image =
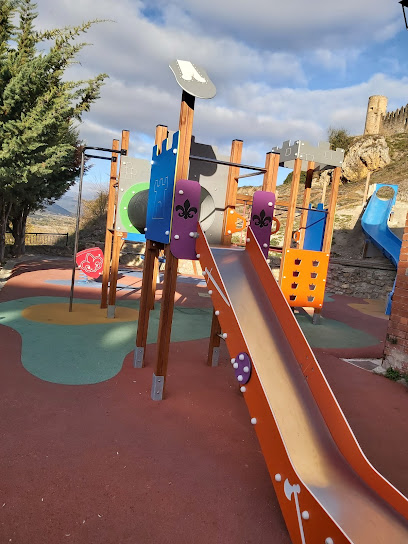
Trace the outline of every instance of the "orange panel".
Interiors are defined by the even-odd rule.
[[[246,228],[247,224],[245,217],[237,213],[234,209],[230,209],[227,215],[226,227],[225,234],[232,234],[236,232],[240,232]],[[238,221],[242,222],[242,226],[237,226]]]
[[[306,307],[321,308],[323,304],[329,259],[329,254],[324,252],[298,249],[288,249],[285,254],[281,286],[282,291],[286,299],[291,307]]]

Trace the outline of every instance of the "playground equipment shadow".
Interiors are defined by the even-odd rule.
[[[54,384],[34,377],[21,364],[21,335],[8,326],[0,325],[0,338],[3,347],[0,365],[0,433],[1,479],[0,541],[36,544],[45,542],[104,543],[251,543],[290,542],[253,428],[230,366],[225,346],[221,346],[220,366],[216,368],[206,366],[207,338],[172,343],[171,348],[166,400],[157,404],[150,400],[151,374],[156,351],[155,343],[147,346],[146,369],[132,369],[132,353],[126,354],[121,371],[108,381],[82,386]],[[332,320],[334,315],[344,323],[377,339],[377,345],[343,349],[316,348],[315,353],[363,449],[376,468],[404,493],[408,494],[408,474],[405,467],[408,438],[405,431],[408,423],[408,394],[403,386],[342,362],[335,356],[339,350],[346,357],[352,352],[380,351],[387,321],[363,314],[348,304],[357,300],[338,296],[324,307],[324,318]],[[0,295],[1,302],[32,297],[67,297],[69,287],[46,282],[69,279],[69,262],[33,262],[17,266]],[[211,300],[198,296],[199,287],[186,283],[178,285],[178,305],[211,309]],[[99,291],[81,286],[76,295],[91,301],[99,299]],[[138,294],[128,291],[125,300],[136,301]]]

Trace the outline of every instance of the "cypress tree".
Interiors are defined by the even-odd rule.
[[[62,196],[75,181],[79,171],[81,146],[78,129],[83,112],[89,111],[92,103],[98,99],[106,74],[100,74],[86,81],[67,81],[63,79],[64,73],[86,43],[77,43],[77,39],[98,21],[90,21],[76,27],[67,27],[39,33],[34,28],[36,5],[30,0],[0,0],[0,231],[0,260],[4,260],[5,238],[6,227],[9,227],[15,239],[14,254],[18,256],[25,252],[24,244],[26,221],[29,213]],[[15,29],[11,23],[17,10],[20,24]],[[46,40],[50,44],[45,52],[39,50]]]

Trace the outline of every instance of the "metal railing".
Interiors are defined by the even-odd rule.
[[[25,238],[25,244],[29,246],[38,245],[60,245],[68,246],[69,233],[26,233]],[[6,233],[6,244],[11,246],[14,242],[14,236],[10,233]]]

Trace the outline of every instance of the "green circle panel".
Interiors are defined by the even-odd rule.
[[[124,192],[120,200],[119,207],[119,215],[121,222],[120,229],[122,232],[133,233],[138,233],[143,234],[145,233],[140,233],[138,229],[136,229],[130,221],[127,213],[129,203],[132,197],[139,192],[149,189],[149,182],[142,182],[144,183],[139,183],[132,186]]]

